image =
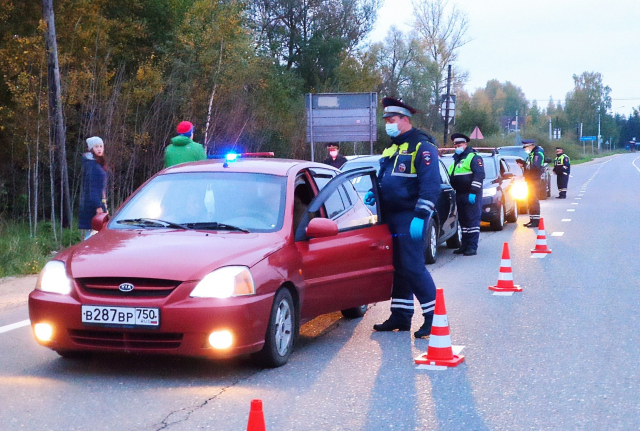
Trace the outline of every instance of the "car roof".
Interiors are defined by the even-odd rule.
[[[230,172],[253,173],[262,173],[281,176],[286,176],[291,168],[298,167],[314,167],[337,170],[331,166],[324,164],[300,160],[271,158],[239,158],[238,160],[226,163],[226,168],[224,159],[212,159],[196,162],[184,163],[170,167],[162,171],[162,174],[175,173],[208,172]]]

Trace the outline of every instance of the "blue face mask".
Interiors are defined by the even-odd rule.
[[[385,129],[387,134],[391,137],[397,137],[400,133],[397,124],[393,123],[391,124],[385,124]]]
[[[461,147],[456,147],[455,149],[455,153],[458,154],[460,154],[464,152],[465,148]]]

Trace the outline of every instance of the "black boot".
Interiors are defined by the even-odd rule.
[[[468,249],[464,251],[463,255],[466,256],[472,256],[477,254],[477,250],[469,249]]]
[[[538,228],[539,222],[539,221],[530,221],[527,223],[522,225],[529,228]]]
[[[427,340],[430,336],[433,318],[433,314],[428,314],[430,315],[424,315],[425,319],[424,323],[423,324],[418,331],[415,332],[414,335],[415,338],[427,338]]]
[[[380,324],[375,324],[373,327],[374,330],[380,332],[387,332],[396,330],[401,331],[410,331],[410,323],[403,322],[396,318],[392,315],[391,317],[384,322]]]
[[[467,248],[466,246],[461,246],[460,248],[453,251],[454,254],[464,254]]]

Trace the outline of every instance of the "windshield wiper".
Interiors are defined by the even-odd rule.
[[[185,230],[190,228],[180,224],[162,220],[157,219],[145,218],[137,218],[135,219],[130,219],[120,220],[116,223],[123,224],[127,224],[134,225],[142,227],[148,227],[157,226],[167,228],[172,228]]]
[[[219,230],[238,231],[246,233],[249,233],[249,230],[232,225],[215,222],[196,222],[192,223],[185,223],[185,227],[189,229],[208,229]]]

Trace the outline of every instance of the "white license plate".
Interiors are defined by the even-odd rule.
[[[158,308],[132,307],[102,306],[96,306],[82,305],[82,323],[113,326],[111,325],[126,326],[159,327],[160,322],[160,312]]]

